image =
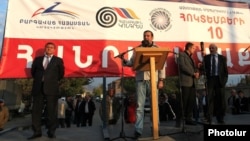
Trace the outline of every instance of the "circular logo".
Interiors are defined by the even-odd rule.
[[[154,28],[158,30],[165,30],[169,28],[170,22],[170,14],[167,10],[160,8],[158,9],[156,9],[151,12],[151,23]]]
[[[109,7],[104,7],[99,10],[98,11],[96,15],[96,20],[99,25],[106,28],[109,28],[115,25],[117,21],[117,17],[113,9]]]

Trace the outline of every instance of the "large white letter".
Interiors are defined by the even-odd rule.
[[[214,133],[214,130],[212,129],[208,129],[208,136],[211,136],[209,135]]]
[[[114,52],[114,56],[117,56],[119,53],[119,51],[117,50],[118,49],[113,46],[108,46],[104,48],[102,55],[102,66],[103,68],[107,68],[108,66],[108,55],[109,51],[113,51]]]
[[[87,61],[85,63],[81,63],[80,59],[81,61],[80,55],[81,49],[80,51],[81,47],[79,46],[73,46],[73,50],[75,51],[75,62],[77,66],[81,68],[85,68],[91,65],[93,60],[93,56],[88,55],[87,57]]]
[[[243,51],[246,49],[242,48],[241,48],[238,53],[239,59],[239,65],[242,66],[250,65],[249,56],[249,52],[248,51],[246,52]]]
[[[233,66],[231,58],[232,58],[230,53],[230,49],[228,48],[226,48],[226,52],[227,60],[227,66],[231,67],[232,69]]]
[[[33,50],[31,46],[27,45],[18,45],[18,50],[23,50],[27,52],[25,53],[19,53],[17,54],[17,58],[26,59],[27,61],[26,68],[31,68],[31,65],[33,60],[32,56]]]
[[[63,46],[58,46],[57,51],[57,56],[61,58],[63,58]]]

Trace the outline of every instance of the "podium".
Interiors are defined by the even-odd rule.
[[[156,92],[157,88],[156,87],[156,75],[155,71],[157,70],[161,70],[164,66],[165,62],[169,52],[169,49],[165,48],[146,48],[140,47],[142,48],[135,48],[135,56],[134,61],[133,70],[142,71],[150,71],[151,89],[151,101],[152,119],[153,131],[152,129],[153,135],[153,139],[159,139],[159,129],[158,125],[159,115],[157,108],[158,110],[158,101],[156,96],[158,96],[158,94]]]

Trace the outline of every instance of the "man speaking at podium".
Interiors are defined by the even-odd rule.
[[[143,130],[144,118],[144,109],[145,101],[146,97],[150,96],[151,99],[151,94],[150,71],[136,71],[135,80],[136,78],[136,98],[137,104],[136,113],[135,132],[134,134],[135,138],[139,138],[142,134]],[[157,48],[157,45],[154,44],[153,39],[153,32],[149,30],[145,30],[143,34],[143,40],[139,46],[137,47],[152,48]],[[165,79],[165,65],[162,70],[160,70],[156,71],[156,84],[158,89],[159,89],[163,88],[164,84],[163,83],[163,79]],[[126,66],[132,67],[134,63],[135,52],[132,57],[128,60],[125,60],[122,55],[121,57],[123,61],[123,65]],[[158,99],[158,94],[157,96],[157,101]],[[158,108],[157,106],[157,110],[158,112]],[[157,92],[156,92],[157,94],[159,93]]]

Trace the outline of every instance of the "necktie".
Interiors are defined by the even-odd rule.
[[[85,113],[89,113],[88,105],[88,101],[86,101],[85,106]]]
[[[109,112],[110,112],[109,115],[109,119],[113,119],[113,107],[112,109],[113,104],[113,100],[114,99],[110,98],[110,105],[109,109],[110,107]]]
[[[44,69],[46,69],[49,63],[49,56],[46,56],[45,58]]]
[[[212,76],[215,76],[216,72],[216,64],[215,55],[212,55]]]

